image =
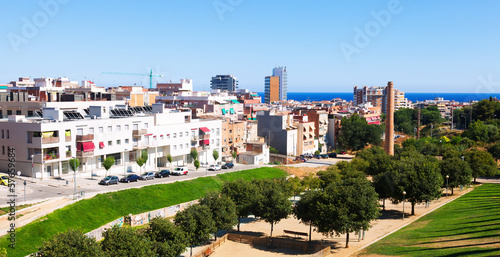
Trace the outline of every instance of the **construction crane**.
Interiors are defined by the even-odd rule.
[[[148,76],[150,81],[150,90],[152,87],[152,83],[153,77],[163,77],[163,75],[157,74],[153,74],[152,68],[149,74],[132,73],[128,73],[112,72],[102,72],[102,74],[108,74],[123,75],[140,76]]]

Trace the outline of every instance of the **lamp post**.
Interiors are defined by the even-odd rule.
[[[418,128],[414,127],[414,140],[416,137],[416,133],[417,129]]]
[[[448,183],[449,175],[446,175],[446,197],[448,197]]]
[[[433,124],[431,124],[431,139],[433,136]]]
[[[31,157],[32,167],[32,183],[34,180],[34,156],[32,153]]]
[[[405,199],[406,191],[403,191],[403,215],[402,216],[404,221],[404,213],[405,215],[404,210]]]
[[[26,202],[26,183],[27,185],[26,181],[23,182],[24,188],[24,202]]]

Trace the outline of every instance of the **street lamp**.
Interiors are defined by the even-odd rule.
[[[433,124],[431,124],[431,139],[433,136]]]
[[[404,219],[404,209],[405,199],[406,191],[403,191],[403,213],[402,217],[403,215],[403,221]]]
[[[418,128],[414,127],[414,140],[416,137],[416,133],[417,129]]]
[[[446,175],[446,197],[448,197],[448,183],[449,175]]]
[[[32,183],[34,180],[34,156],[32,153],[31,157],[32,167]]]

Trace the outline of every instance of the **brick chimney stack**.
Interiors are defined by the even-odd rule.
[[[389,155],[394,155],[394,95],[393,82],[389,81],[386,89],[387,91],[387,96],[386,121],[385,142],[385,152]]]

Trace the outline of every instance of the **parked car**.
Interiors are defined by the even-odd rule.
[[[328,159],[329,158],[328,154],[322,154],[320,155],[322,159]]]
[[[118,184],[119,180],[120,179],[116,176],[108,176],[106,177],[99,182],[99,184],[104,185]]]
[[[328,154],[330,156],[328,157],[335,158],[337,157],[337,153],[336,152],[332,152]]]
[[[313,155],[311,153],[307,153],[299,156],[306,158],[310,158],[309,159],[313,157]]]
[[[208,170],[214,171],[221,170],[221,166],[219,165],[210,165]]]
[[[120,181],[120,182],[124,183],[137,182],[140,178],[141,177],[135,174],[130,174],[126,176],[121,178]]]
[[[234,168],[234,164],[232,163],[225,163],[222,167],[222,169],[225,169]]]
[[[306,159],[303,157],[299,157],[301,156],[297,157],[296,156],[296,161],[306,162]]]
[[[170,170],[162,170],[160,171],[155,173],[155,177],[158,178],[169,177],[171,173]]]
[[[155,175],[155,173],[153,172],[146,172],[144,173],[140,176],[141,181],[142,180],[145,180],[154,179]]]
[[[8,186],[9,182],[9,177],[6,175],[2,175],[0,178],[0,185],[3,185]]]
[[[321,155],[317,154],[313,155],[313,157],[317,159],[321,159]]]
[[[188,168],[186,167],[177,167],[170,173],[173,175],[188,175]]]

